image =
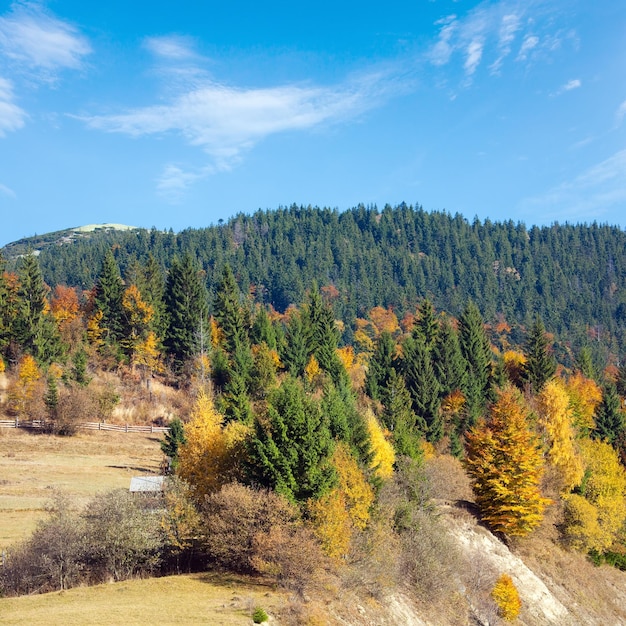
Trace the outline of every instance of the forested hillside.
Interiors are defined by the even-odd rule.
[[[604,227],[567,227],[543,230],[475,223],[403,207],[382,211],[360,209],[346,213],[297,209],[237,218],[228,225],[175,235],[141,231],[120,234],[106,232],[19,257],[13,272],[0,257],[0,372],[4,387],[0,407],[11,427],[32,419],[47,434],[74,436],[82,421],[113,420],[117,404],[142,408],[142,420],[169,424],[162,446],[170,479],[164,501],[148,516],[145,502],[115,492],[97,497],[81,511],[59,501],[28,541],[9,550],[0,572],[0,595],[26,594],[106,580],[200,568],[267,577],[305,599],[315,583],[326,589],[351,589],[375,599],[404,590],[425,609],[457,616],[427,623],[494,623],[489,614],[533,624],[533,599],[519,600],[516,581],[496,561],[477,578],[454,550],[438,512],[444,506],[477,520],[508,545],[539,559],[546,549],[555,563],[577,553],[626,569],[626,362],[607,359],[620,336],[619,301],[624,292],[619,245],[624,233]],[[55,258],[69,267],[97,268],[82,287],[45,283],[41,266],[53,273]],[[566,335],[579,335],[580,345],[560,349],[539,311]],[[617,616],[620,603],[606,598],[589,612],[596,621],[607,607]],[[592,281],[589,259],[604,267],[602,278]],[[578,257],[564,240],[578,235]],[[121,528],[133,530],[120,546],[116,534]],[[592,623],[576,607],[577,623]],[[568,301],[580,317],[568,316]]]
[[[608,225],[558,225],[528,228],[520,223],[470,222],[459,215],[427,211],[403,205],[393,208],[358,207],[344,212],[295,206],[235,217],[223,224],[179,233],[139,230],[124,232],[107,231],[42,249],[39,259],[46,282],[86,288],[92,288],[106,251],[112,248],[124,276],[138,259],[143,264],[151,254],[163,272],[169,267],[174,256],[190,252],[205,271],[206,285],[212,293],[226,263],[231,265],[242,292],[253,294],[256,301],[283,311],[291,304],[302,302],[313,281],[339,292],[333,303],[335,316],[345,321],[344,338],[349,344],[356,317],[364,317],[374,306],[392,307],[399,317],[413,310],[421,298],[428,297],[436,308],[457,317],[469,299],[477,303],[488,323],[505,322],[513,326],[513,341],[523,339],[516,331],[518,324],[528,328],[536,313],[543,319],[547,329],[565,342],[560,359],[569,364],[579,349],[589,342],[599,364],[605,366],[609,351],[618,358],[626,346],[626,232]]]

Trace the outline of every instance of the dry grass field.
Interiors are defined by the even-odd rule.
[[[144,473],[158,473],[162,454],[159,447],[160,435],[145,433],[122,433],[91,431],[80,432],[75,437],[60,437],[35,433],[20,429],[1,428],[0,433],[0,549],[28,536],[45,512],[45,508],[55,490],[61,490],[73,497],[80,506],[94,494],[116,488],[128,488],[132,476]]]
[[[252,624],[251,614],[259,605],[272,617],[288,603],[286,597],[261,585],[253,585],[238,579],[217,579],[207,575],[196,574],[152,579],[127,581],[119,583],[72,589],[67,591],[34,596],[0,599],[0,623],[7,625],[51,626],[72,624],[95,625],[209,624],[213,626],[236,626]]]

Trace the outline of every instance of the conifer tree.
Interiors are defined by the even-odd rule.
[[[427,350],[431,351],[436,344],[439,330],[439,325],[436,318],[434,308],[432,302],[428,299],[424,299],[420,305],[417,318],[412,333],[414,338],[421,338]]]
[[[101,313],[100,327],[103,332],[103,338],[106,343],[115,347],[123,337],[124,329],[122,300],[124,291],[124,287],[119,268],[111,250],[107,250],[95,286],[94,301],[95,309]]]
[[[384,389],[388,385],[393,368],[393,363],[395,351],[395,345],[391,335],[388,331],[383,331],[378,338],[374,352],[369,361],[368,369],[365,380],[365,390],[369,397],[375,400],[382,400],[382,394]]]
[[[439,331],[433,353],[433,360],[436,376],[440,386],[440,392],[442,396],[446,396],[457,390],[462,390],[466,388],[466,380],[467,376],[466,367],[461,351],[458,334],[446,318],[442,323]]]
[[[487,402],[492,395],[491,386],[491,353],[489,341],[486,334],[482,317],[478,308],[473,302],[468,302],[459,320],[459,337],[461,352],[465,361],[467,374],[463,391],[466,399],[466,407],[469,425],[472,426],[483,413]]]
[[[37,258],[33,255],[27,255],[22,261],[18,271],[19,283],[18,296],[19,300],[17,316],[15,320],[15,334],[23,349],[33,355],[39,363],[48,363],[62,355],[62,348],[57,327],[49,312],[47,297],[49,290],[43,279]]]
[[[547,381],[553,377],[556,371],[556,360],[549,351],[549,345],[544,325],[540,318],[537,315],[534,322],[526,343],[525,352],[526,361],[523,366],[522,375],[524,380],[529,384],[532,391],[538,393],[542,390]]]
[[[206,325],[207,305],[207,296],[197,266],[189,254],[185,254],[180,261],[176,256],[172,262],[167,279],[165,293],[165,302],[168,319],[168,325],[164,343],[173,359],[175,366],[179,368],[198,352],[198,330],[201,326]]]
[[[303,322],[310,340],[309,350],[316,358],[321,368],[330,375],[334,383],[338,384],[341,378],[347,378],[346,371],[336,353],[339,339],[339,334],[331,307],[322,300],[316,283],[314,283],[309,293],[308,300],[303,309]]]
[[[414,413],[426,423],[426,437],[429,442],[438,442],[443,437],[443,422],[440,410],[440,389],[435,373],[430,354],[420,335],[416,337],[410,337],[403,343],[403,357],[401,363],[402,373],[405,381],[406,387],[410,394]]]
[[[621,408],[621,401],[615,385],[609,382],[603,386],[601,403],[597,407],[595,415],[595,428],[590,435],[595,439],[604,440],[613,446],[626,426],[625,418]]]
[[[427,425],[423,418],[418,417],[412,409],[411,397],[407,389],[403,378],[392,369],[389,380],[382,394],[384,408],[381,417],[382,424],[392,432],[392,436],[395,449],[398,455],[419,459],[422,455],[420,440],[427,432]]]
[[[281,359],[286,368],[292,376],[299,377],[303,376],[309,360],[310,329],[305,326],[300,312],[293,312],[288,320],[286,330],[285,343],[281,355]]]
[[[486,419],[480,421],[466,436],[466,455],[465,462],[482,518],[492,530],[510,536],[524,536],[540,524],[545,506],[550,502],[541,496],[540,486],[543,469],[543,461],[538,438],[529,424],[528,413],[518,392],[510,387],[502,391],[490,409]]]
[[[248,439],[248,475],[250,480],[263,486],[271,488],[292,501],[304,501],[310,498],[317,498],[333,486],[336,476],[330,461],[334,446],[327,419],[313,399],[307,397],[300,383],[289,376],[278,389],[274,390],[268,399],[267,420],[256,419],[253,435]]]
[[[179,459],[178,458],[180,448],[187,442],[185,435],[183,422],[178,418],[173,418],[169,424],[169,430],[165,433],[164,438],[160,444],[161,449],[164,455],[170,458],[170,467],[173,472],[177,469]]]
[[[624,399],[626,399],[626,360],[623,360],[619,367],[616,382],[616,388],[620,396]]]

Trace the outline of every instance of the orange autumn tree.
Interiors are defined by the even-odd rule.
[[[510,387],[504,389],[490,409],[486,418],[482,420],[467,434],[465,463],[483,520],[494,531],[510,536],[525,536],[541,523],[545,506],[550,502],[540,494],[540,484],[543,471],[543,461],[538,437],[531,427],[528,417],[528,411],[519,392]]]

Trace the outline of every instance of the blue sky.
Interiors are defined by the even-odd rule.
[[[434,0],[371,2],[199,2],[50,0],[49,2],[0,2],[0,246],[21,237],[85,224],[110,222],[163,229],[207,226],[232,215],[297,203],[345,209],[358,204],[419,203],[426,209],[531,224],[598,221],[626,226],[626,3],[603,0],[506,0],[489,2]]]

